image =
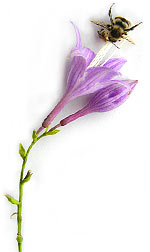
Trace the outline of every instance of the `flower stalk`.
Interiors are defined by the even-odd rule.
[[[21,232],[22,222],[22,208],[23,192],[23,188],[24,184],[23,182],[24,170],[26,165],[27,159],[31,149],[32,149],[33,146],[36,142],[33,140],[29,147],[28,148],[28,149],[23,159],[22,167],[20,176],[19,187],[19,204],[17,208],[18,208],[17,211],[17,220],[18,228],[17,239],[16,237],[18,244],[18,251],[21,252],[22,250],[22,242],[23,240]],[[45,133],[46,132],[44,132],[43,137]],[[38,138],[37,141],[39,140]]]
[[[7,194],[5,195],[9,202],[13,204],[17,205],[17,213],[14,214],[17,214],[17,223],[18,227],[17,238],[16,238],[18,245],[18,251],[21,252],[22,252],[22,244],[23,240],[22,233],[22,213],[23,195],[23,188],[24,184],[30,180],[32,175],[31,171],[29,170],[24,178],[24,172],[29,154],[33,146],[42,138],[49,135],[53,135],[59,132],[60,131],[55,129],[60,125],[56,125],[56,126],[52,128],[48,131],[48,127],[42,135],[38,136],[37,135],[36,131],[34,129],[32,136],[32,141],[28,148],[26,152],[22,145],[23,144],[20,144],[19,151],[19,153],[23,160],[20,176],[19,185],[19,199],[18,201],[14,199],[14,198]]]

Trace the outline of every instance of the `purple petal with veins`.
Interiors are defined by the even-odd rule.
[[[78,56],[83,56],[83,58],[85,58],[87,65],[88,66],[94,58],[96,54],[91,50],[90,49],[85,47],[83,49],[82,47],[80,34],[78,29],[76,25],[72,22],[71,22],[75,30],[76,36],[76,47],[73,49],[72,50],[70,54],[71,57]]]
[[[69,90],[72,90],[76,84],[80,81],[84,74],[87,67],[86,60],[81,56],[74,56],[71,63],[67,81],[67,89],[66,91],[67,93],[71,91]]]
[[[96,92],[98,90],[106,86],[108,81],[110,84],[110,80],[115,77],[119,75],[120,75],[120,73],[108,68],[97,66],[99,67],[89,68],[85,73],[85,74],[76,87],[75,85],[74,88],[72,92],[71,99],[73,99],[80,96]]]
[[[126,59],[122,58],[112,58],[114,59],[110,59],[102,66],[105,67],[110,68],[116,71],[119,71],[122,67],[127,61]]]
[[[119,81],[121,80],[114,80],[113,83],[106,87],[102,89],[95,93],[86,106],[80,110],[73,114],[60,121],[61,126],[63,126],[83,116],[93,112],[105,112],[113,109],[119,106],[124,102],[125,102],[134,88],[138,81],[136,79],[135,81],[127,80]]]
[[[86,106],[90,112],[103,112],[114,109],[115,108],[121,105],[129,96],[129,94],[130,94],[137,83],[137,79],[136,81],[126,80],[121,81],[119,80],[113,80],[114,83],[100,90],[94,94],[94,95]]]

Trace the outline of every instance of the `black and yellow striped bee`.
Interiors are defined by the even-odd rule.
[[[124,18],[120,16],[118,16],[113,19],[111,9],[112,11],[112,6],[114,5],[113,3],[111,7],[110,7],[108,15],[109,15],[110,19],[110,24],[106,24],[100,21],[91,20],[91,22],[92,22],[97,25],[102,27],[103,28],[99,31],[98,32],[99,37],[103,39],[105,41],[109,41],[113,43],[114,43],[121,40],[122,38],[125,39],[134,44],[134,43],[131,38],[128,37],[127,33],[130,31],[134,30],[137,26],[141,24],[142,22],[139,23],[133,26],[131,26],[131,22]]]

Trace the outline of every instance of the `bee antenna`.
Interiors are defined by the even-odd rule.
[[[113,3],[110,8],[108,13],[110,20],[111,24],[113,25],[113,19],[111,9],[112,11],[112,6],[116,3]]]
[[[111,9],[114,4],[115,6],[115,3],[112,3],[111,7]]]

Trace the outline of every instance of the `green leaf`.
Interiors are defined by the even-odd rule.
[[[19,201],[18,201],[12,197],[8,194],[3,195],[7,198],[9,202],[13,204],[18,205],[20,204]]]
[[[13,212],[15,213],[11,214],[10,218],[14,217],[12,216],[19,214],[17,212]]]
[[[59,130],[54,129],[54,130],[47,132],[47,135],[54,135],[58,133],[59,132],[61,131]]]
[[[32,138],[35,143],[37,140],[37,134],[35,130],[33,130]]]
[[[30,172],[32,171],[29,170],[26,175],[22,182],[23,184],[27,182],[32,178],[30,177],[34,174]]]
[[[25,157],[25,150],[22,144],[20,144],[19,147],[19,153],[23,160]]]

